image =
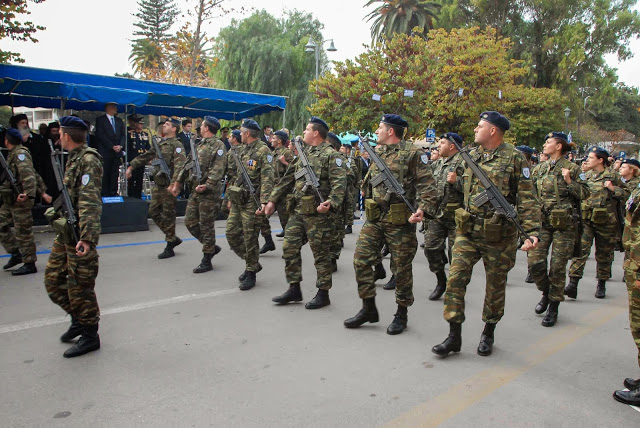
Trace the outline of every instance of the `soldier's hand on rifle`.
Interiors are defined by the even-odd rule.
[[[90,247],[90,242],[86,241],[79,241],[75,247],[77,256],[84,256],[88,254]]]
[[[571,174],[571,170],[570,170],[566,168],[562,168],[561,172],[565,182],[569,185],[572,181],[570,174]]]
[[[457,174],[454,172],[449,172],[447,175],[447,182],[451,184],[455,184],[457,178]]]
[[[614,187],[613,183],[611,181],[607,180],[606,182],[605,180],[604,186],[609,190],[613,192],[615,190]]]
[[[420,209],[418,208],[415,213],[413,213],[409,219],[409,223],[415,224],[423,221],[424,217],[424,212]]]
[[[205,192],[207,188],[205,184],[201,184],[197,186],[196,186],[195,190],[197,193],[201,193]]]
[[[130,166],[129,166],[126,171],[125,175],[127,179],[131,179],[132,175],[133,168]]]
[[[331,207],[331,202],[328,200],[319,205],[316,210],[320,213],[324,213],[322,214],[329,212],[329,211]]]
[[[179,188],[179,183],[177,182],[175,182],[169,186],[168,189],[173,196],[176,198],[180,191]]]
[[[15,202],[22,203],[28,200],[28,195],[24,193],[22,193],[18,195]]]
[[[262,203],[258,209],[256,210],[255,214],[258,215],[264,215],[265,213],[265,209],[267,204]]]
[[[275,209],[275,204],[271,201],[267,203],[264,209],[264,214],[268,216],[269,216],[274,213]]]
[[[533,244],[529,239],[525,239],[524,243],[521,248],[522,251],[528,251],[537,247],[539,241],[537,237],[531,237],[531,240],[533,240]]]
[[[42,200],[47,204],[51,204],[52,200],[52,197],[46,193],[43,193],[41,196]]]

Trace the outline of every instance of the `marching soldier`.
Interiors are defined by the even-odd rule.
[[[346,215],[345,211],[354,209],[348,207],[349,201],[348,197],[349,189],[353,187],[353,183],[355,180],[355,175],[350,163],[340,150],[342,145],[340,140],[335,133],[329,132],[326,141],[338,154],[342,161],[342,165],[346,173],[346,186],[344,199],[340,205],[340,208],[335,212],[330,212],[330,216],[333,217],[332,223],[335,229],[331,235],[332,237],[330,248],[333,273],[337,271],[337,260],[339,259],[343,245],[343,240],[346,233],[345,225]],[[352,211],[350,216],[354,217]]]
[[[63,357],[70,358],[82,355],[100,348],[100,339],[98,333],[98,326],[100,312],[95,292],[95,280],[98,274],[99,261],[96,247],[98,243],[101,229],[100,219],[102,210],[101,191],[103,172],[102,160],[97,151],[86,146],[87,126],[80,118],[69,116],[60,119],[61,132],[60,139],[62,148],[69,152],[64,178],[77,219],[79,241],[75,242],[65,218],[54,220],[53,224],[57,234],[53,244],[45,272],[44,282],[49,298],[71,316],[71,326],[60,338],[62,342],[71,342],[78,336],[82,336],[75,344],[64,352]]]
[[[129,164],[137,157],[147,152],[150,148],[150,137],[148,132],[143,129],[142,117],[135,115],[131,115],[127,118],[132,125],[132,129],[128,129],[127,152]],[[132,172],[132,177],[128,183],[128,195],[135,198],[141,199],[142,195],[142,190],[144,178],[144,168],[138,168]]]
[[[354,221],[354,210],[359,200],[360,192],[360,188],[362,181],[362,159],[358,156],[354,156],[354,151],[350,142],[342,144],[340,151],[347,159],[347,165],[352,171],[354,178],[347,188],[345,216],[345,234],[349,234],[353,233],[352,228]]]
[[[353,262],[355,271],[359,297],[363,300],[363,307],[355,316],[344,321],[345,328],[356,328],[367,322],[377,322],[379,317],[375,302],[376,294],[374,272],[374,265],[380,261],[380,251],[386,241],[391,253],[392,272],[395,274],[397,311],[392,322],[387,329],[387,334],[394,335],[402,333],[408,324],[407,308],[413,304],[413,286],[412,263],[417,250],[416,223],[421,222],[425,215],[429,218],[434,217],[437,197],[435,184],[427,158],[412,143],[402,140],[409,125],[400,115],[387,114],[382,117],[376,132],[378,136],[376,151],[406,193],[406,199],[412,203],[418,198],[419,204],[415,213],[410,212],[401,198],[389,191],[382,182],[373,187],[372,180],[379,172],[378,166],[372,163],[367,175],[364,180],[366,219],[358,238]]]
[[[199,180],[191,173],[191,190],[185,213],[185,225],[189,231],[202,245],[203,258],[200,264],[193,269],[193,273],[201,273],[213,270],[211,259],[222,250],[216,243],[215,230],[215,220],[220,211],[222,190],[221,182],[223,178],[227,160],[224,143],[215,137],[220,126],[219,120],[212,116],[205,116],[200,128],[200,134],[203,139],[195,148],[201,171],[202,176]],[[180,193],[184,179],[194,167],[193,160],[187,162],[178,175],[176,181],[169,189],[175,197]]]
[[[175,256],[174,248],[182,243],[181,239],[176,236],[175,231],[176,209],[176,197],[167,189],[171,183],[175,182],[186,161],[183,144],[176,137],[180,124],[180,120],[169,118],[163,123],[162,134],[165,138],[158,142],[162,155],[166,162],[170,172],[171,178],[162,172],[161,168],[157,167],[153,178],[155,184],[152,190],[152,197],[149,209],[149,214],[159,228],[163,231],[167,243],[163,252],[158,255],[159,260]],[[135,158],[127,169],[126,174],[127,180],[132,177],[133,171],[146,165],[157,156],[155,147],[152,147],[149,151]]]
[[[582,238],[582,250],[581,257],[574,258],[569,270],[570,281],[565,288],[564,294],[573,299],[577,298],[577,290],[578,282],[582,278],[586,261],[590,254],[594,239],[596,248],[595,258],[597,263],[597,284],[595,297],[601,299],[605,297],[606,291],[606,282],[611,276],[611,266],[613,261],[616,242],[619,235],[619,226],[622,219],[618,219],[617,206],[616,201],[623,201],[627,199],[628,193],[617,172],[607,168],[609,155],[607,151],[598,147],[592,147],[589,151],[588,157],[585,164],[590,173],[585,177],[589,187],[589,196],[583,203],[582,212],[584,227]]]
[[[535,308],[537,315],[548,311],[542,321],[542,326],[551,327],[557,322],[559,302],[564,301],[564,289],[567,265],[573,254],[576,241],[576,234],[579,229],[576,223],[581,221],[578,215],[579,204],[589,195],[589,189],[580,167],[566,159],[565,155],[570,149],[567,136],[560,132],[552,132],[548,134],[542,150],[550,159],[535,168],[532,174],[533,186],[537,193],[541,214],[541,224],[538,247],[528,252],[528,261],[529,269],[538,289],[542,292],[542,298]],[[550,268],[547,261],[551,249]]]
[[[289,136],[284,130],[279,130],[274,133],[272,137],[272,141],[274,161],[274,187],[278,186],[286,174],[292,174],[294,169],[293,165],[294,157],[292,151],[287,146],[289,142]],[[283,231],[275,236],[279,237],[284,237],[284,233],[289,216],[287,208],[287,196],[293,192],[293,181],[285,191],[284,196],[275,201],[275,208],[278,213],[279,220]]]
[[[229,136],[229,149],[226,154],[227,158],[226,162],[224,190],[222,203],[221,205],[223,213],[228,217],[230,210],[230,202],[228,198],[228,194],[227,189],[231,182],[235,182],[236,176],[236,165],[231,150],[232,147],[239,155],[242,150],[241,138],[241,131],[238,129],[234,129]]]
[[[640,183],[640,163],[637,159],[624,159],[619,169],[619,173],[624,184],[628,191],[630,192],[637,188]]]
[[[446,290],[446,281],[445,267],[447,260],[452,261],[452,249],[455,238],[455,210],[462,207],[463,198],[462,177],[464,173],[463,162],[458,150],[452,140],[456,141],[462,146],[464,141],[458,134],[450,132],[441,136],[439,143],[439,150],[440,158],[431,164],[432,172],[435,179],[438,193],[438,200],[436,218],[430,220],[425,229],[425,243],[424,252],[429,264],[429,268],[437,276],[437,285],[428,299],[433,301],[438,300]],[[448,256],[445,254],[448,239]]]
[[[459,352],[461,348],[461,326],[465,319],[465,299],[466,288],[470,281],[473,266],[483,258],[486,274],[486,287],[483,314],[485,325],[477,351],[480,356],[491,356],[494,340],[494,330],[504,313],[506,278],[509,271],[515,264],[518,241],[518,229],[504,217],[496,213],[492,205],[482,197],[484,188],[468,165],[463,176],[464,206],[455,212],[457,230],[445,295],[444,318],[450,325],[450,333],[444,342],[433,347],[432,352],[443,357],[452,352]],[[539,215],[534,194],[530,171],[525,156],[504,140],[504,133],[511,127],[508,119],[498,112],[489,111],[481,113],[479,122],[475,130],[475,141],[479,146],[470,152],[470,157],[476,161],[504,196],[508,203],[514,205],[523,228],[533,241],[526,239],[521,249],[527,251],[536,246],[538,239]],[[477,205],[478,199],[484,199],[484,203]]]
[[[306,184],[305,177],[295,180],[295,175],[288,175],[271,193],[265,212],[268,216],[275,210],[275,201],[283,197],[289,186],[289,182],[296,180],[289,220],[286,227],[283,246],[283,258],[285,262],[285,274],[289,288],[283,294],[272,299],[276,303],[283,304],[302,301],[300,285],[302,279],[301,264],[301,248],[307,238],[312,251],[317,272],[316,286],[318,290],[316,296],[304,306],[308,309],[318,309],[330,304],[329,290],[332,286],[332,267],[330,254],[331,236],[334,230],[331,213],[337,213],[343,200],[346,184],[346,175],[342,159],[339,155],[326,141],[329,129],[328,125],[320,118],[312,117],[306,127],[303,135],[304,151],[311,167],[319,182],[317,190],[324,201],[320,201],[315,191]],[[295,173],[304,168],[300,159],[303,154],[298,154],[298,160],[295,164]]]
[[[254,287],[256,283],[256,273],[260,271],[258,237],[263,219],[264,207],[267,203],[273,186],[273,157],[268,146],[260,140],[261,128],[254,120],[248,119],[243,121],[241,128],[241,132],[243,148],[238,154],[241,164],[246,171],[255,190],[255,196],[259,205],[249,193],[247,184],[242,182],[242,168],[236,165],[236,173],[233,185],[229,185],[227,189],[228,198],[230,202],[230,213],[227,222],[226,233],[228,242],[232,250],[245,261],[245,272],[239,276],[241,290],[248,290]]]

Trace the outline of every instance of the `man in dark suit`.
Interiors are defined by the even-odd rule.
[[[192,131],[192,123],[191,119],[186,119],[182,121],[182,132],[178,133],[178,138],[184,146],[185,151],[185,155],[188,157],[190,154],[191,149],[190,142],[193,135]]]
[[[102,184],[102,196],[117,196],[119,166],[121,165],[124,154],[123,152],[126,140],[126,129],[123,120],[117,117],[117,107],[115,103],[107,103],[105,106],[105,115],[100,116],[96,119],[95,128],[95,137],[99,152],[103,158],[104,166],[104,174]]]
[[[264,133],[261,138],[262,141],[266,143],[269,148],[269,149],[273,150],[273,148],[271,144],[271,136],[273,132],[273,128],[269,125],[265,125],[263,129],[264,129]]]

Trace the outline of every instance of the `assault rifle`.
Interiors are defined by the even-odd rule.
[[[452,137],[447,138],[454,144],[459,151],[461,156],[485,189],[483,192],[474,198],[474,204],[479,207],[488,202],[492,204],[497,214],[504,216],[510,220],[515,225],[519,232],[524,238],[529,240],[533,244],[534,242],[518,221],[516,212],[499,190],[482,169],[471,157],[467,151],[456,141]]]
[[[191,154],[192,159],[191,164],[191,169],[193,177],[199,185],[202,180],[202,173],[197,153],[194,139],[193,138],[190,140]]]
[[[77,243],[80,239],[79,227],[75,212],[68,189],[63,179],[63,169],[56,157],[57,152],[54,148],[51,140],[49,138],[48,142],[51,153],[51,162],[55,177],[57,186],[60,190],[60,194],[53,203],[54,208],[57,212],[60,208],[62,210],[62,214],[66,219],[67,224],[72,234],[75,243]],[[82,247],[79,251],[83,251]]]
[[[319,191],[320,184],[318,179],[309,163],[308,159],[306,155],[303,150],[302,144],[300,139],[296,139],[294,142],[298,156],[300,163],[301,161],[302,168],[295,173],[295,179],[297,180],[304,177],[305,179],[305,184],[302,190],[303,193],[306,192],[309,187],[313,188],[321,203],[325,202]]]
[[[152,166],[159,166],[161,171],[167,176],[168,180],[171,180],[172,176],[170,170],[166,161],[163,156],[159,146],[157,136],[153,136],[152,139],[153,148],[156,153],[157,159],[153,160],[151,163]]]
[[[0,182],[8,181],[12,190],[16,193],[16,196],[22,193],[18,188],[16,179],[9,167],[5,158],[0,150],[0,164],[3,169],[2,173],[0,176]]]
[[[236,147],[231,146],[230,150],[235,161],[237,169],[240,174],[239,181],[242,185],[246,186],[258,209],[261,209],[262,205],[258,199],[256,195],[256,190],[252,183],[249,175],[242,161],[236,151]]]

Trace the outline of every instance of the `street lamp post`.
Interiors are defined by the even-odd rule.
[[[564,109],[565,121],[565,134],[569,133],[568,132],[568,120],[571,113],[571,111],[568,106]]]
[[[315,52],[315,80],[318,80],[319,74],[319,65],[320,47],[326,42],[331,42],[326,51],[333,52],[337,51],[336,47],[335,47],[333,39],[322,40],[320,43],[316,44],[311,37],[308,42],[305,46],[305,52]]]

